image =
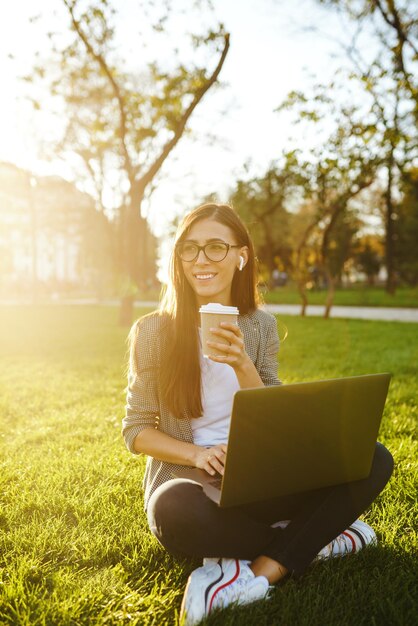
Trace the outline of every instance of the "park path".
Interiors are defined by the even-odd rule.
[[[330,317],[335,318],[345,318],[371,320],[413,322],[418,323],[418,308],[367,307],[345,306],[333,306],[330,313]],[[287,315],[300,315],[301,305],[264,304],[263,308],[272,313]],[[306,312],[306,316],[313,316],[322,317],[324,313],[324,306],[320,305],[308,305]],[[136,302],[137,306],[152,307],[158,307],[158,302],[144,301],[142,302]]]
[[[330,318],[346,318],[372,320],[410,322],[418,323],[418,309],[410,308],[372,307],[340,306],[332,306],[330,314]],[[266,310],[276,314],[299,315],[301,309],[300,305],[289,305],[267,304],[265,306]],[[324,312],[324,306],[318,305],[308,305],[306,312],[306,316],[323,316]]]
[[[334,305],[331,310],[330,315],[331,318],[345,318],[369,320],[412,322],[418,323],[418,308],[367,307],[345,306],[340,306]],[[120,306],[120,301],[115,299],[109,300],[99,300],[95,298],[84,298],[61,301],[57,301],[50,305],[93,305],[116,306]],[[275,304],[266,304],[263,308],[272,313],[287,315],[300,315],[300,305]],[[308,305],[306,312],[306,316],[311,316],[322,317],[324,313],[324,306],[320,305]],[[137,307],[155,308],[159,305],[157,301],[138,301],[135,303]],[[16,305],[25,303],[10,300],[6,301],[2,300],[0,305]]]
[[[418,323],[418,308],[367,307],[343,306],[333,306],[330,313],[330,318],[345,318],[369,320],[412,322]],[[300,315],[301,305],[296,305],[266,304],[262,307],[271,313],[287,315]],[[324,313],[324,306],[320,305],[308,305],[306,312],[306,316],[316,316],[322,317]],[[143,301],[145,302],[136,302],[137,306],[158,307],[158,302]]]

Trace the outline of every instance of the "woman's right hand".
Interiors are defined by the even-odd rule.
[[[222,475],[224,474],[224,465],[227,448],[227,444],[219,444],[208,448],[202,447],[197,451],[195,459],[195,466],[208,472],[209,474],[213,475],[217,472]]]

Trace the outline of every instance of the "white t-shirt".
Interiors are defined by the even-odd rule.
[[[240,388],[236,374],[232,367],[228,364],[215,362],[203,356],[200,351],[200,358],[202,381],[202,397],[203,413],[201,417],[191,420],[194,443],[201,446],[208,447],[222,443],[227,443],[234,392]],[[201,336],[199,328],[199,336]]]

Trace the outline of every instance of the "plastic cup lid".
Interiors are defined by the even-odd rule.
[[[200,306],[199,313],[207,313],[224,314],[239,315],[239,311],[237,307],[229,306],[225,306],[218,303],[208,303],[210,304]]]

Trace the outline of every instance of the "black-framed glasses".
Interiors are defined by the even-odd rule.
[[[221,241],[210,242],[201,247],[195,243],[186,241],[176,245],[176,252],[181,260],[188,262],[194,261],[198,256],[202,249],[207,259],[214,262],[221,262],[227,255],[230,248],[238,248],[242,246],[238,245],[234,245]]]

